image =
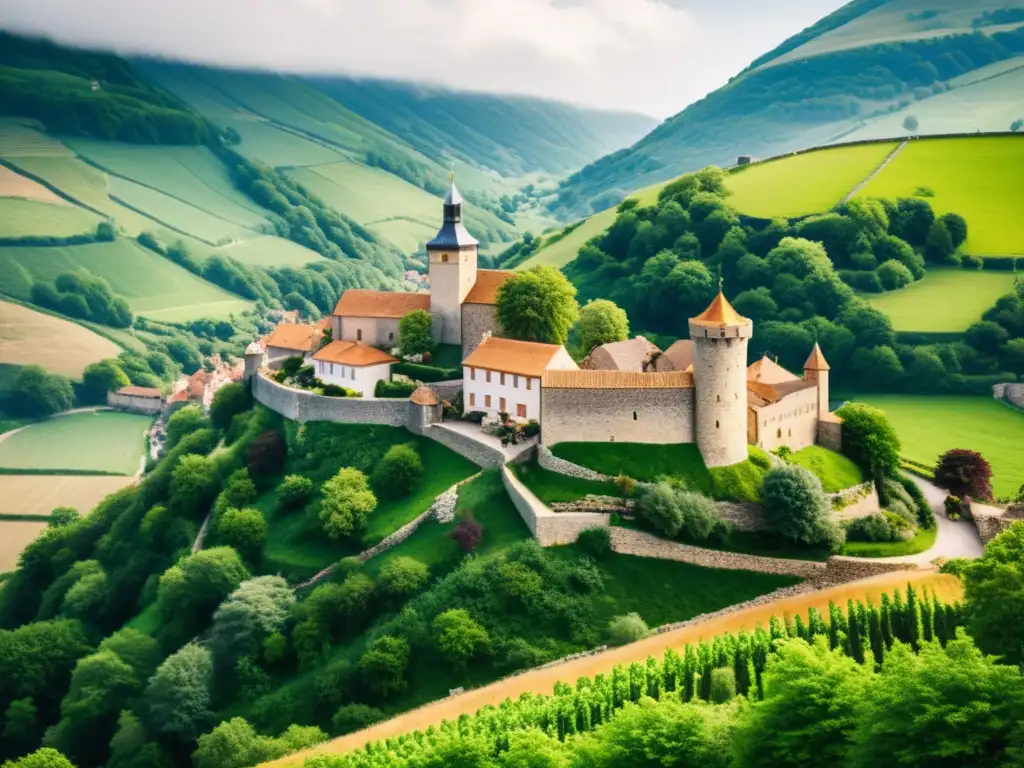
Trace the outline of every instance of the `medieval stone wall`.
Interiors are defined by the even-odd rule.
[[[993,389],[993,395],[995,399],[1004,401],[1020,409],[1024,409],[1024,384],[1016,383],[1007,383],[995,385]]]
[[[786,446],[796,451],[815,444],[817,436],[818,414],[818,401],[817,388],[810,388],[792,393],[777,403],[756,410],[758,440],[757,445],[767,451],[773,451],[782,446]]]
[[[842,422],[837,422],[819,420],[817,427],[818,443],[823,447],[836,452],[841,452],[842,446]]]
[[[442,424],[433,424],[422,431],[425,436],[442,444],[481,467],[499,467],[504,466],[506,459],[504,454],[497,445],[497,439],[494,438],[496,445],[492,447],[474,438],[452,429],[447,428]]]
[[[140,397],[128,395],[124,395],[114,392],[108,392],[107,397],[107,403],[110,407],[125,411],[149,415],[154,415],[159,413],[163,410],[164,402],[160,397],[152,398]]]
[[[546,445],[538,445],[536,449],[536,455],[538,463],[542,468],[567,476],[590,480],[601,481],[609,479],[607,476],[585,467],[555,456]]]
[[[271,380],[261,372],[251,379],[254,399],[287,418],[298,422],[315,421],[327,421],[341,423],[357,423],[407,426],[410,403],[406,399],[346,398],[326,397],[302,390],[286,387]]]
[[[497,317],[497,309],[495,305],[477,304],[463,304],[461,310],[462,356],[464,360],[480,343],[485,332],[489,332],[495,336],[501,336],[502,332]]]
[[[834,519],[845,521],[867,516],[880,512],[880,504],[873,481],[868,481],[861,484],[833,494],[829,494],[829,499],[835,511],[833,515]]]
[[[504,465],[501,469],[503,485],[533,535],[542,546],[550,546],[574,543],[583,530],[593,527],[610,527],[610,514],[583,512],[553,513]]]
[[[557,389],[546,387],[541,392],[542,441],[546,446],[561,442],[585,442],[694,443],[694,390],[690,388],[666,389]]]

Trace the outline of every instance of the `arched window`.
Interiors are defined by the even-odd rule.
[[[717,399],[716,401],[720,403],[721,401],[721,395],[717,395],[716,397]]]
[[[781,438],[782,436],[782,431],[780,427],[777,431],[777,438]]]
[[[717,430],[720,426],[720,424],[718,420],[716,420],[716,428]]]

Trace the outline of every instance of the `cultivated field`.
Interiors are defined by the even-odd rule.
[[[222,246],[212,251],[249,265],[265,267],[289,267],[298,268],[324,258],[317,253],[289,240],[274,236],[262,236]]]
[[[950,449],[960,448],[978,451],[989,461],[993,470],[993,489],[997,496],[1013,496],[1024,482],[1024,463],[1021,459],[1024,442],[1024,414],[990,398],[979,396],[865,395],[853,399],[878,407],[886,413],[896,430],[902,444],[902,452],[905,457],[932,466],[941,454]]]
[[[138,471],[146,446],[145,434],[152,422],[152,417],[115,411],[91,411],[56,417],[34,424],[6,437],[0,444],[0,467],[12,469],[54,469],[108,471],[131,476]]]
[[[1024,176],[1024,137],[970,137],[913,141],[873,180],[859,194],[866,197],[910,197],[918,187],[929,187],[935,195],[928,199],[936,213],[956,212],[965,217],[969,227],[968,238],[964,248],[968,253],[999,255],[1024,254],[1024,197],[1021,193],[1020,181]]]
[[[905,571],[777,600],[651,637],[641,641],[545,669],[533,670],[484,687],[443,699],[352,734],[335,739],[319,747],[264,764],[268,766],[301,766],[304,759],[316,753],[340,754],[358,749],[370,742],[393,737],[439,724],[445,720],[456,720],[461,714],[472,714],[484,706],[498,706],[506,699],[515,699],[524,693],[550,694],[557,682],[574,683],[578,678],[607,673],[616,665],[643,662],[649,656],[660,657],[670,648],[680,652],[684,647],[722,634],[753,630],[759,624],[766,627],[771,616],[800,613],[805,616],[810,606],[827,616],[829,601],[845,607],[847,599],[880,601],[881,593],[904,589],[911,582],[919,594],[926,590],[944,601],[954,601],[962,598],[962,588],[957,577],[927,571],[911,572]]]
[[[0,237],[47,236],[64,237],[95,232],[97,226],[102,219],[93,213],[75,206],[10,197],[0,197]]]
[[[896,331],[959,332],[981,319],[984,312],[993,306],[998,298],[1013,291],[1014,274],[1010,272],[931,268],[922,279],[900,290],[877,294],[866,294],[861,296],[871,305],[889,316]],[[956,301],[949,301],[955,295]]]
[[[35,364],[78,380],[86,366],[103,359],[116,357],[121,349],[109,340],[75,323],[13,303],[0,301],[0,359],[6,364],[21,366]]]
[[[43,532],[47,526],[47,522],[12,521],[0,520],[0,573],[14,570],[18,563],[18,559],[24,548]]]
[[[763,218],[790,217],[828,210],[837,204],[880,165],[896,146],[896,142],[834,148],[810,152],[753,165],[727,177],[727,186],[733,193],[726,202],[742,213]]]
[[[108,192],[108,176],[102,171],[87,164],[78,158],[70,156],[23,156],[13,158],[9,161],[20,169],[42,179],[71,197],[89,206],[107,212],[109,203]]]
[[[133,312],[167,322],[181,322],[201,318],[226,318],[229,314],[246,310],[251,304],[197,277],[178,265],[127,240],[77,246],[34,248],[10,247],[0,249],[0,291],[22,300],[28,300],[32,280],[52,280],[60,274],[86,267],[90,273],[107,281],[114,293],[126,297]]]
[[[23,475],[0,475],[0,514],[49,515],[55,507],[68,506],[76,509],[83,515],[87,514],[105,497],[131,484],[135,479],[127,476]]]
[[[60,205],[66,204],[64,200],[42,185],[13,171],[6,167],[0,165],[0,198],[22,198]]]
[[[5,118],[0,120],[0,158],[8,159],[30,156],[71,157],[72,153],[61,143],[34,127],[34,121],[18,118]]]

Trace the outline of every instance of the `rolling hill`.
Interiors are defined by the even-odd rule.
[[[1024,0],[974,0],[966,4],[945,0],[854,0],[758,59],[726,85],[678,113],[628,149],[605,156],[564,181],[552,209],[561,216],[582,215],[616,204],[627,192],[711,164],[730,167],[740,155],[770,157],[806,147],[856,139],[951,132],[1003,131],[1024,114],[1024,90],[1021,78],[1024,53]],[[1018,21],[989,23],[1007,18]]]

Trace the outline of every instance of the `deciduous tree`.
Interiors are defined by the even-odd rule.
[[[899,470],[901,445],[894,429],[882,411],[862,403],[852,403],[842,407],[837,413],[843,420],[843,452],[861,467],[863,471],[880,481],[886,477],[894,477]]]
[[[555,344],[565,344],[570,329],[579,317],[579,308],[576,299],[576,289],[559,270],[549,266],[538,266],[515,274],[499,288],[497,299],[497,317],[505,335],[514,339]]]
[[[433,622],[433,628],[438,648],[449,663],[458,668],[463,668],[471,658],[487,651],[490,644],[490,637],[486,629],[473,619],[466,609],[450,609],[438,615]]]
[[[410,312],[402,317],[399,323],[399,340],[402,355],[416,355],[428,353],[433,349],[434,343],[431,334],[431,326],[432,320],[431,315],[427,310],[420,309]]]
[[[352,535],[363,529],[369,516],[377,506],[376,498],[369,488],[366,475],[356,469],[349,467],[340,469],[337,474],[323,485],[320,511],[319,516],[329,537],[337,539]]]
[[[992,473],[991,466],[979,452],[963,449],[951,449],[941,456],[936,466],[934,481],[936,485],[949,491],[952,495],[962,498],[966,496],[978,499],[989,499],[992,495],[991,479]]]
[[[210,651],[198,645],[190,643],[166,659],[158,668],[146,688],[143,700],[143,708],[146,724],[150,733],[185,744],[193,743],[212,720],[212,710],[213,659]]]
[[[629,322],[625,311],[609,300],[599,299],[588,302],[580,311],[578,327],[580,349],[587,355],[594,347],[607,343],[626,340],[629,335]]]

